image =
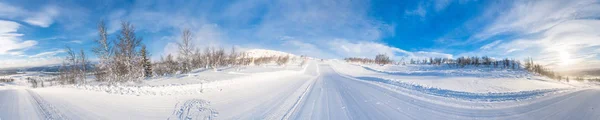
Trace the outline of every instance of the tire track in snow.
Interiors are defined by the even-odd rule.
[[[210,102],[205,100],[199,99],[192,99],[184,102],[184,104],[180,105],[175,105],[179,108],[176,108],[172,115],[168,119],[168,120],[175,119],[183,120],[198,119],[212,120],[216,118],[218,116],[218,112],[214,109],[210,107]]]
[[[317,74],[315,78],[311,80],[311,83],[309,85],[298,98],[292,107],[286,112],[282,118],[282,120],[288,120],[292,113],[293,114],[295,112],[298,106],[302,101],[306,95],[316,83],[317,80],[321,79],[320,72],[318,64],[316,69],[317,73]]]
[[[42,113],[47,120],[67,120],[67,118],[57,109],[55,107],[44,100],[36,93],[28,89],[27,88],[27,92],[33,99],[38,108]]]
[[[370,96],[373,97],[381,97],[377,100],[384,98],[389,98],[393,99],[395,106],[404,106],[412,109],[410,110],[404,110],[403,112],[412,115],[417,115],[421,119],[544,119],[570,119],[574,118],[585,119],[597,119],[600,115],[592,108],[600,108],[600,104],[596,104],[590,101],[598,100],[600,96],[586,95],[587,94],[600,94],[600,90],[585,90],[568,93],[557,96],[552,96],[548,98],[532,101],[532,103],[525,104],[520,106],[492,109],[464,108],[432,103],[420,99],[412,98],[416,96],[408,95],[398,94],[396,90],[390,89],[391,85],[382,85],[386,83],[372,82],[358,79],[343,75],[337,74],[348,79],[350,81],[338,80],[343,84],[357,84],[353,87],[357,87],[361,86],[370,88],[380,92],[368,92],[371,93],[383,93],[387,95],[387,97],[377,96]],[[363,92],[366,88],[354,92],[354,94]],[[581,107],[574,107],[576,106],[587,106],[588,109],[581,109]],[[356,82],[364,83],[359,86]],[[419,111],[414,111],[415,107]],[[517,103],[521,101],[514,101]]]

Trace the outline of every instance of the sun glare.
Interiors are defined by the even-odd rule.
[[[565,51],[561,51],[560,54],[559,52],[561,63],[559,64],[563,66],[570,65],[572,61],[570,53],[569,53]]]

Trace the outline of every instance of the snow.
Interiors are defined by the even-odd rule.
[[[203,100],[199,99],[192,99],[187,101],[182,105],[181,105],[179,109],[177,109],[173,116],[172,116],[168,119],[193,119],[197,118],[202,119],[214,119],[219,114],[214,109],[210,107],[210,102],[208,101]]]
[[[292,58],[297,57],[296,55],[284,52],[272,50],[260,49],[252,49],[244,51],[244,54],[249,55],[246,57],[252,58],[269,57],[274,57],[272,56],[279,57],[290,56]]]
[[[84,85],[62,85],[39,88],[30,88],[23,76],[41,76],[36,73],[29,73],[9,76],[19,79],[10,83],[0,83],[0,119],[215,119],[395,119],[514,119],[518,120],[539,119],[600,119],[599,104],[595,103],[600,99],[600,89],[596,83],[574,81],[560,82],[515,70],[468,68],[463,69],[423,65],[392,65],[384,66],[351,64],[339,61],[309,61],[304,67],[295,63],[285,66],[268,65],[262,66],[244,66],[240,68],[224,68],[217,71],[198,69],[191,73],[146,79],[140,82],[111,85],[96,83]]]
[[[400,65],[388,65],[384,66],[374,65],[361,65],[349,64],[333,61],[335,62],[329,62],[341,73],[356,77],[370,80],[385,81],[392,81],[401,84],[408,84],[420,86],[428,88],[433,88],[474,93],[494,93],[517,92],[526,91],[545,90],[566,89],[575,88],[572,84],[563,83],[537,76],[532,75],[520,70],[513,70],[477,68],[449,68],[445,66],[413,65],[404,66]]]

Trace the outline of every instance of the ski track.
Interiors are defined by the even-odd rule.
[[[53,106],[49,104],[45,101],[36,93],[28,89],[8,89],[6,90],[0,90],[0,120],[5,119],[9,120],[28,119],[36,119],[57,120],[63,120],[67,119]]]

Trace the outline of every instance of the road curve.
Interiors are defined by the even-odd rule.
[[[521,119],[525,120],[530,119],[573,119],[588,120],[600,118],[600,104],[596,103],[600,100],[600,90],[591,89],[589,90],[584,90],[522,106],[509,108],[495,109],[460,108],[436,104],[424,101],[401,94],[374,84],[359,80],[345,77],[337,73],[328,65],[320,65],[320,75],[298,106],[297,110],[291,115],[290,119],[330,119],[334,120],[353,119]]]

